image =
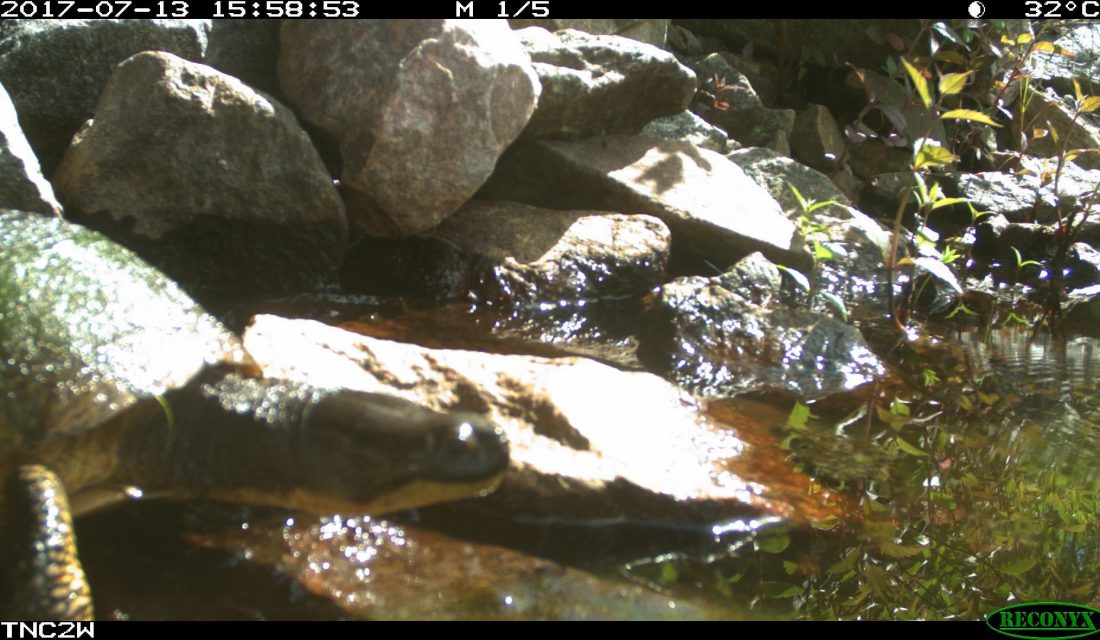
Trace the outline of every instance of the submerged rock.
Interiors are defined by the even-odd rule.
[[[289,109],[267,96],[207,66],[188,62],[168,53],[145,52],[126,60],[109,79],[95,117],[77,136],[58,169],[55,184],[69,215],[107,232],[180,281],[199,289],[277,292],[297,290],[333,279],[346,249],[347,225],[341,200],[313,145]]]
[[[552,33],[540,28],[528,28],[516,32],[529,55],[542,87],[537,108],[522,134],[522,138],[581,138],[599,134],[636,133],[650,120],[684,111],[695,91],[695,74],[679,63],[673,55],[656,47],[618,36],[596,36],[569,29]]]
[[[706,396],[727,397],[751,391],[786,391],[807,400],[852,390],[882,376],[886,372],[857,329],[832,317],[804,309],[788,307],[779,301],[781,283],[778,270],[757,253],[742,260],[724,275],[712,278],[692,277],[678,279],[660,288],[644,313],[640,335],[639,357],[651,368],[692,391]]]
[[[608,136],[580,141],[524,141],[513,146],[502,159],[495,173],[482,191],[481,196],[561,209],[587,209],[650,214],[662,220],[671,229],[673,246],[721,264],[754,251],[761,251],[779,262],[800,264],[806,256],[792,246],[796,241],[794,224],[785,218],[774,199],[746,175],[742,169],[719,154],[679,141],[643,136]]]
[[[304,119],[338,142],[343,162],[341,185],[351,221],[373,235],[408,236],[434,227],[472,196],[492,172],[500,154],[520,134],[533,113],[540,93],[539,81],[519,40],[503,20],[363,20],[293,20],[282,23],[278,72],[282,89]]]
[[[315,322],[257,316],[244,337],[246,347],[269,374],[292,379],[309,379],[313,384],[374,391],[397,395],[437,409],[460,409],[484,414],[507,431],[511,446],[511,466],[503,485],[486,503],[511,512],[578,517],[608,517],[628,515],[701,521],[766,512],[802,522],[833,512],[825,496],[809,494],[806,478],[785,467],[783,451],[773,444],[747,445],[734,431],[703,416],[696,400],[659,377],[647,373],[625,372],[585,359],[494,355],[458,350],[436,350],[361,336]],[[766,475],[757,472],[764,459],[772,471]]]

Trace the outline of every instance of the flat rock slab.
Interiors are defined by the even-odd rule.
[[[408,236],[433,228],[471,197],[490,175],[501,153],[521,133],[534,111],[541,87],[526,52],[504,20],[286,20],[281,27],[278,73],[282,90],[305,120],[321,129],[339,144],[343,161],[342,186],[352,221],[373,235]]]
[[[537,108],[522,134],[522,138],[581,138],[599,134],[636,133],[650,120],[684,111],[695,92],[696,75],[665,50],[630,39],[612,35],[595,36],[577,30],[567,29],[551,33],[542,28],[534,27],[516,31],[530,57],[543,89]]]
[[[60,217],[62,209],[49,182],[44,178],[37,158],[20,127],[16,110],[6,90],[0,84],[0,207],[43,213]]]
[[[581,358],[552,359],[523,356],[504,356],[457,350],[435,350],[362,336],[315,322],[257,315],[243,342],[268,375],[322,385],[397,395],[439,410],[479,411],[507,431],[512,447],[511,467],[501,489],[489,499],[499,506],[514,511],[576,517],[609,517],[619,515],[710,519],[769,513],[802,521],[831,512],[819,496],[809,496],[807,479],[791,470],[749,480],[738,472],[759,463],[754,457],[787,463],[781,449],[750,448],[734,431],[703,416],[697,401],[668,382],[648,373],[625,372]]]
[[[200,288],[278,292],[302,289],[333,278],[347,247],[347,223],[341,198],[313,145],[288,108],[230,76],[164,52],[144,52],[121,63],[108,82],[93,121],[80,132],[64,157],[54,181],[69,214],[104,230],[180,281]]]
[[[537,140],[518,143],[505,154],[481,196],[559,209],[587,209],[650,214],[662,220],[671,229],[674,246],[726,265],[735,257],[757,251],[782,264],[802,264],[807,256],[792,246],[796,241],[795,225],[784,216],[777,202],[736,165],[723,156],[682,141],[645,136],[608,136],[576,141]]]

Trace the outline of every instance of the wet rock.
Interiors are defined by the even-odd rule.
[[[741,167],[747,175],[770,193],[781,206],[785,215],[794,222],[804,213],[790,187],[792,184],[807,201],[823,202],[833,200],[845,205],[850,204],[846,196],[822,173],[781,155],[769,149],[759,148],[749,148],[732,152],[726,156]]]
[[[179,280],[202,290],[247,289],[262,292],[299,290],[333,278],[346,248],[347,229],[342,202],[309,139],[289,110],[271,98],[207,66],[191,63],[167,53],[145,52],[123,62],[108,81],[94,119],[80,132],[59,166],[55,183],[68,214],[110,233]]]
[[[510,306],[518,303],[531,306],[569,301],[596,301],[601,298],[638,297],[664,280],[671,235],[662,221],[650,216],[581,211],[555,211],[506,202],[473,201],[462,208],[433,232],[435,236],[451,242],[470,253],[492,262],[493,293],[485,292],[499,303],[511,297]]]
[[[840,128],[827,108],[821,105],[811,105],[797,113],[791,134],[791,148],[796,158],[813,168],[823,172],[828,172],[837,168],[838,161],[844,156],[845,144]]]
[[[650,122],[642,129],[642,133],[646,135],[684,141],[699,147],[724,154],[728,151],[729,142],[727,134],[723,130],[708,123],[691,111],[686,110],[681,113],[656,119]]]
[[[203,62],[226,74],[234,77],[256,89],[281,98],[275,64],[278,54],[279,21],[274,19],[213,19],[208,37],[208,46]]]
[[[552,33],[540,28],[528,28],[516,32],[530,57],[542,87],[538,105],[522,135],[526,139],[545,137],[558,138],[581,138],[599,134],[636,133],[648,122],[658,117],[671,115],[685,110],[695,90],[695,77],[692,71],[682,65],[670,54],[658,48],[615,36],[593,36],[580,31],[565,30]]]
[[[643,316],[639,355],[644,363],[691,391],[713,397],[728,397],[752,391],[786,391],[807,400],[850,391],[883,375],[885,369],[855,328],[829,316],[802,309],[790,308],[774,301],[778,293],[778,272],[765,278],[754,277],[739,263],[732,272],[716,278],[691,277],[678,279],[660,288]],[[759,282],[751,298],[742,294],[746,278]],[[766,273],[756,266],[752,268],[757,274]],[[744,260],[760,260],[751,256]]]
[[[139,52],[153,50],[170,52],[190,60],[201,62],[206,51],[209,20],[102,19],[86,20],[33,19],[5,21],[0,36],[0,81],[8,88],[26,134],[40,161],[47,176],[51,176],[71,138],[85,120],[91,117],[99,101],[101,91],[115,65]]]
[[[744,74],[730,66],[722,54],[714,53],[695,63],[692,67],[699,77],[700,91],[691,107],[694,112],[708,122],[723,129],[730,137],[747,146],[763,146],[774,137],[765,120],[767,110]]]
[[[792,250],[795,226],[783,216],[775,200],[745,175],[739,167],[721,155],[684,142],[641,136],[611,136],[579,141],[527,141],[513,146],[503,157],[496,171],[481,193],[483,197],[561,209],[587,209],[650,214],[662,220],[672,231],[674,245],[720,264],[758,250],[784,264],[803,261],[805,256]]]
[[[1026,72],[1030,77],[1050,81],[1065,95],[1073,95],[1073,80],[1078,81],[1084,94],[1100,95],[1100,31],[1100,25],[1094,21],[1079,21],[1060,25],[1064,32],[1052,41],[1057,46],[1072,53],[1071,57],[1051,52],[1032,51],[1025,61]]]
[[[1068,252],[1067,261],[1069,272],[1065,280],[1067,287],[1073,289],[1083,288],[1100,284],[1100,251],[1087,244],[1079,242],[1072,244]]]
[[[1100,284],[1073,290],[1067,293],[1066,299],[1062,304],[1062,309],[1066,325],[1077,331],[1093,335],[1097,334],[1097,328],[1100,324]]]
[[[281,557],[276,561],[308,591],[332,601],[357,618],[375,620],[603,620],[700,619],[729,617],[729,609],[710,608],[653,591],[619,577],[600,577],[504,547],[459,540],[434,532],[367,517],[342,518],[335,516],[316,521],[298,522],[284,528],[280,537]]]
[[[61,216],[61,206],[54,194],[52,187],[42,174],[36,157],[20,127],[15,108],[4,87],[0,84],[0,207]]]
[[[506,429],[511,445],[511,465],[503,484],[485,503],[510,512],[556,514],[565,517],[607,517],[629,515],[685,520],[721,518],[765,511],[802,521],[832,512],[820,496],[805,495],[805,478],[784,469],[784,455],[772,443],[749,446],[732,431],[702,416],[697,401],[661,378],[648,373],[624,372],[586,359],[491,355],[459,350],[434,350],[361,336],[314,322],[257,316],[243,338],[246,347],[268,374],[324,385],[394,394],[437,409],[476,411]],[[774,472],[755,476],[765,459]],[[742,427],[751,428],[751,418],[745,417]]]
[[[489,176],[502,151],[519,135],[533,113],[540,91],[538,79],[518,39],[504,21],[442,20],[350,20],[346,21],[299,20],[282,23],[278,72],[282,88],[303,118],[339,142],[343,163],[341,184],[351,220],[372,235],[407,236],[433,228],[471,197]]]
[[[670,25],[668,19],[520,19],[514,18],[508,20],[510,27],[518,30],[530,27],[540,27],[548,31],[574,30],[593,35],[601,35],[620,36],[665,49]]]
[[[1062,153],[1063,149],[1091,149],[1100,148],[1100,127],[1083,117],[1074,118],[1072,109],[1060,98],[1050,93],[1035,92],[1026,112],[1020,114],[1025,122],[1033,122],[1032,128],[1054,128],[1058,133],[1059,142],[1055,143],[1053,136],[1049,135],[1031,140],[1027,148],[1029,154],[1045,157],[1056,157]],[[1073,161],[1084,169],[1100,169],[1100,154],[1093,152],[1078,155]]]

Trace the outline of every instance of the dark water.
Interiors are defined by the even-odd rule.
[[[139,503],[83,519],[77,530],[101,616],[141,619],[545,619],[743,619],[747,618],[976,619],[1006,604],[1030,600],[1060,600],[1100,606],[1100,459],[1100,397],[1095,380],[1097,340],[1032,338],[1025,331],[945,333],[926,363],[937,379],[924,387],[884,382],[868,405],[851,413],[821,408],[803,429],[787,426],[790,402],[741,399],[714,405],[719,416],[748,415],[787,447],[787,458],[812,480],[851,499],[846,516],[815,528],[774,521],[713,523],[711,527],[670,522],[525,520],[487,511],[476,501],[401,514],[393,519],[328,519],[207,504]]]

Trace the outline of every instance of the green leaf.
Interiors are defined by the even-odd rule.
[[[833,258],[834,254],[827,248],[821,244],[818,240],[814,239],[812,242],[813,248],[813,253],[815,260],[828,260]]]
[[[773,535],[759,538],[754,541],[754,545],[757,550],[772,554],[777,554],[783,552],[790,545],[791,539],[789,535],[785,534]]]
[[[956,204],[963,204],[969,202],[969,198],[942,198],[934,203],[931,207],[931,210],[935,210],[945,206],[948,206]]]
[[[939,84],[939,90],[942,95],[954,95],[960,93],[966,85],[968,77],[974,72],[968,71],[964,73],[948,73],[940,77]]]
[[[1033,557],[1028,557],[1015,560],[1008,563],[1001,568],[1001,572],[1010,576],[1018,576],[1025,573],[1034,567],[1037,563],[1037,559]]]
[[[791,183],[787,181],[787,185],[792,192],[795,197],[798,204],[800,208],[803,212],[807,212],[809,204],[804,198],[801,194],[799,190]]]
[[[794,269],[781,265],[776,265],[778,269],[788,274],[801,289],[808,292],[811,289],[809,281],[804,274]]]
[[[958,161],[958,157],[946,148],[938,145],[930,144],[926,142],[919,147],[915,155],[914,162],[914,168],[919,169],[925,167],[940,167]]]
[[[766,581],[761,584],[761,589],[764,596],[773,599],[790,598],[802,594],[803,590],[802,586],[784,582],[772,581]]]
[[[917,69],[902,56],[901,60],[904,67],[921,99],[923,104],[926,109],[930,109],[932,105],[932,101],[930,95],[927,81]]]
[[[961,312],[967,315],[976,316],[981,315],[976,312],[970,309],[963,303],[959,302],[956,306],[945,318],[951,318]]]
[[[955,109],[946,112],[941,115],[941,119],[955,119],[972,121],[996,127],[1002,127],[982,112],[968,109]]]
[[[928,454],[905,440],[899,436],[895,436],[895,441],[900,449],[907,454],[919,457],[926,457]]]
[[[826,302],[830,307],[839,313],[843,322],[847,322],[848,318],[848,311],[844,302],[839,296],[831,292],[825,291],[821,291],[819,294]]]
[[[933,369],[925,368],[922,372],[923,383],[925,387],[930,387],[940,382],[940,378]]]
[[[809,419],[813,416],[808,406],[800,402],[796,402],[789,415],[786,423],[788,427],[798,430],[805,430]]]
[[[673,562],[666,562],[661,564],[660,574],[658,578],[658,583],[664,585],[670,585],[676,583],[679,579],[679,571]]]

